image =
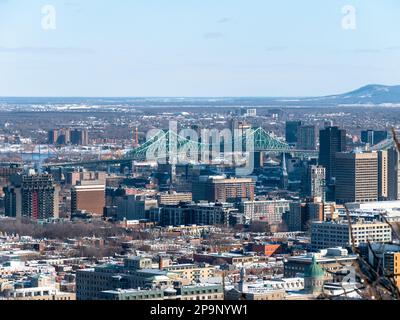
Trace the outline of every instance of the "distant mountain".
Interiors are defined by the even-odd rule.
[[[332,105],[379,105],[386,104],[390,105],[395,104],[400,104],[400,86],[388,86],[373,84],[371,84],[345,94],[334,95],[322,97],[306,98],[300,98],[298,102],[309,105],[311,104]]]
[[[29,110],[27,111],[37,110],[42,111],[75,109],[78,105],[81,111],[83,107],[87,109],[94,109],[105,110],[115,108],[120,108],[129,110],[133,108],[168,107],[259,107],[325,107],[349,105],[357,105],[366,106],[370,105],[381,106],[400,106],[400,86],[388,86],[372,84],[350,92],[342,94],[319,97],[205,97],[116,97],[112,98],[102,97],[65,97],[51,98],[41,97],[25,98],[0,97],[0,111]]]

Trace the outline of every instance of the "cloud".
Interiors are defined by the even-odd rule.
[[[207,32],[209,33],[205,33],[204,36],[205,39],[216,39],[223,38],[223,33],[219,32]]]
[[[92,54],[95,52],[91,49],[85,48],[63,47],[1,47],[0,45],[0,53],[9,53],[32,54],[86,54]]]

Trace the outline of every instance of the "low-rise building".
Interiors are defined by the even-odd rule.
[[[6,298],[9,300],[76,300],[76,296],[75,293],[61,292],[56,289],[52,287],[35,287],[31,288],[26,288],[16,289],[8,293]]]
[[[160,206],[163,205],[177,205],[182,202],[188,203],[192,202],[192,193],[184,193],[170,192],[166,192],[164,193],[159,193],[157,196],[158,203]]]
[[[159,211],[152,210],[152,217],[163,226],[207,225],[212,225],[229,226],[229,217],[237,211],[232,204],[224,203],[202,203],[198,204],[190,203],[181,203],[177,205],[170,205],[161,207]],[[160,217],[155,217],[157,213]]]
[[[226,300],[231,300],[231,301],[235,300],[250,301],[254,300],[257,301],[280,300],[284,300],[286,295],[285,290],[279,289],[263,288],[247,288],[246,290],[242,291],[234,288],[230,290],[226,293]]]
[[[358,246],[362,243],[370,242],[387,243],[392,241],[392,231],[390,226],[386,222],[376,221],[368,222],[361,219],[351,224],[351,230],[349,227],[349,222],[345,220],[324,222],[311,222],[311,244],[314,249],[324,249],[334,247],[348,247],[353,245]]]
[[[145,289],[160,288],[160,289],[172,286],[177,276],[177,274],[157,269],[147,269],[151,264],[151,259],[143,257],[134,257],[125,259],[124,264],[107,264],[88,269],[78,270],[76,276],[77,300],[95,300],[102,299],[102,292],[105,291],[120,289],[145,288]]]
[[[290,210],[290,203],[293,201],[287,200],[259,200],[255,201],[247,201],[241,202],[239,207],[241,213],[243,213],[246,219],[251,222],[260,220],[265,221],[271,224],[280,224],[283,218],[283,214]]]
[[[248,263],[253,263],[257,261],[258,261],[258,257],[254,256],[229,253],[204,253],[202,254],[194,254],[193,257],[194,261],[200,263],[202,262],[212,264],[214,264],[212,265],[224,263],[232,265],[240,265]]]
[[[193,264],[181,264],[169,266],[163,269],[171,272],[179,274],[179,280],[184,284],[198,283],[205,279],[213,277],[215,273],[215,267],[211,266],[201,266]]]
[[[339,282],[343,279],[343,270],[349,271],[352,266],[357,262],[357,255],[349,254],[347,250],[342,248],[332,248],[323,250],[316,254],[309,254],[301,256],[295,256],[287,258],[284,264],[284,278],[290,278],[297,277],[304,274],[313,261],[313,257],[315,257],[317,262],[325,272],[325,280]]]
[[[199,301],[211,300],[216,301],[225,299],[224,298],[223,286],[214,284],[197,284],[193,285],[176,287],[170,287],[163,289],[145,289],[109,290],[101,292],[101,300],[128,300],[132,301],[147,300],[201,300]]]

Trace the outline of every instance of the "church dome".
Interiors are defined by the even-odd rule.
[[[311,265],[306,268],[305,273],[305,278],[322,278],[325,276],[325,272],[324,271],[318,263],[315,255],[314,254]]]

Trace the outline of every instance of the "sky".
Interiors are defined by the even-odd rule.
[[[272,97],[295,96],[315,96],[347,92],[367,84],[400,85],[400,1],[393,0],[159,0],[0,0],[0,96],[74,96],[141,97],[145,96],[180,97],[203,97],[254,96]],[[351,6],[355,11],[342,11],[344,6]]]

